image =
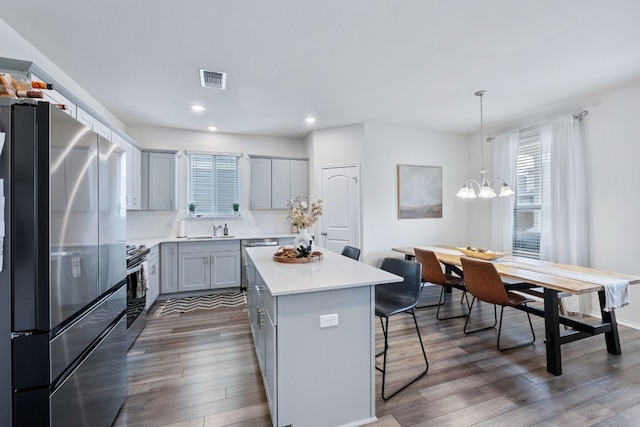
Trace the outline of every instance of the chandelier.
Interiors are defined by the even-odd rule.
[[[492,187],[492,183],[496,181],[502,182],[500,189],[499,196],[502,197],[514,195],[515,193],[510,187],[502,178],[486,178],[485,175],[487,171],[484,167],[484,143],[483,120],[483,97],[487,90],[481,90],[475,93],[475,95],[480,97],[480,121],[481,127],[480,132],[481,154],[481,167],[479,171],[480,175],[480,182],[472,178],[468,179],[455,196],[463,198],[492,198],[498,196]]]

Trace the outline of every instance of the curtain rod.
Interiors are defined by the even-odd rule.
[[[573,118],[581,121],[585,117],[589,114],[589,110],[584,110],[579,113],[573,115]],[[518,130],[518,132],[526,132],[534,129],[538,127],[540,125],[536,125],[526,128]],[[496,137],[488,137],[485,141],[489,142],[493,141]]]

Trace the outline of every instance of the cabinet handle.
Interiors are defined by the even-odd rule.
[[[257,308],[257,319],[258,329],[260,329],[265,325],[264,316],[263,318],[264,310],[260,308]]]

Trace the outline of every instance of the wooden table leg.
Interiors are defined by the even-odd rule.
[[[544,292],[545,338],[547,365],[547,371],[552,374],[557,376],[562,375],[561,344],[560,339],[559,317],[558,306],[558,292],[545,287]]]
[[[619,355],[621,354],[621,348],[617,326],[617,323],[614,310],[610,311],[604,311],[604,307],[606,306],[606,297],[604,291],[599,291],[598,294],[600,305],[602,319],[603,323],[611,323],[611,331],[604,333],[608,353]]]

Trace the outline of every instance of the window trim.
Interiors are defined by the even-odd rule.
[[[211,192],[211,204],[213,208],[213,212],[209,211],[201,213],[196,210],[197,216],[203,218],[226,217],[234,217],[233,207],[233,203],[240,203],[241,193],[241,187],[240,160],[241,154],[235,153],[208,152],[200,151],[186,151],[187,159],[187,170],[186,174],[187,184],[187,205],[195,201],[192,194],[193,186],[192,180],[193,178],[192,169],[194,156],[206,156],[210,157],[214,165],[211,171],[211,178],[213,182],[210,188]],[[234,193],[233,200],[229,197],[224,201],[229,203],[228,209],[222,210],[217,204],[221,202],[216,202],[216,178],[221,178],[217,172],[216,158],[234,158],[235,162],[235,188],[230,192]],[[195,203],[198,204],[196,199]],[[226,191],[230,191],[228,188]]]
[[[539,127],[535,127],[526,129],[520,131],[518,145],[518,154],[516,162],[516,199],[513,208],[513,232],[512,243],[513,247],[512,251],[513,255],[526,257],[535,259],[539,259],[540,255],[540,239],[541,229],[537,236],[524,238],[524,234],[530,229],[517,231],[519,214],[528,211],[533,212],[532,223],[532,228],[536,227],[536,215],[541,221],[542,209],[542,193],[544,190],[543,174],[544,164],[549,159],[544,159],[540,150],[541,144]],[[533,176],[537,178],[536,188],[531,192],[529,190],[525,191],[520,187],[518,177],[526,174],[521,169],[520,159],[521,155],[529,154],[525,152],[521,154],[521,150],[529,144],[536,144],[535,149],[539,155],[533,162],[534,168]],[[532,203],[518,203],[518,197],[522,197],[528,195],[533,197]],[[536,203],[536,197],[540,199]],[[538,228],[543,227],[539,223]],[[527,247],[528,244],[534,247]]]

